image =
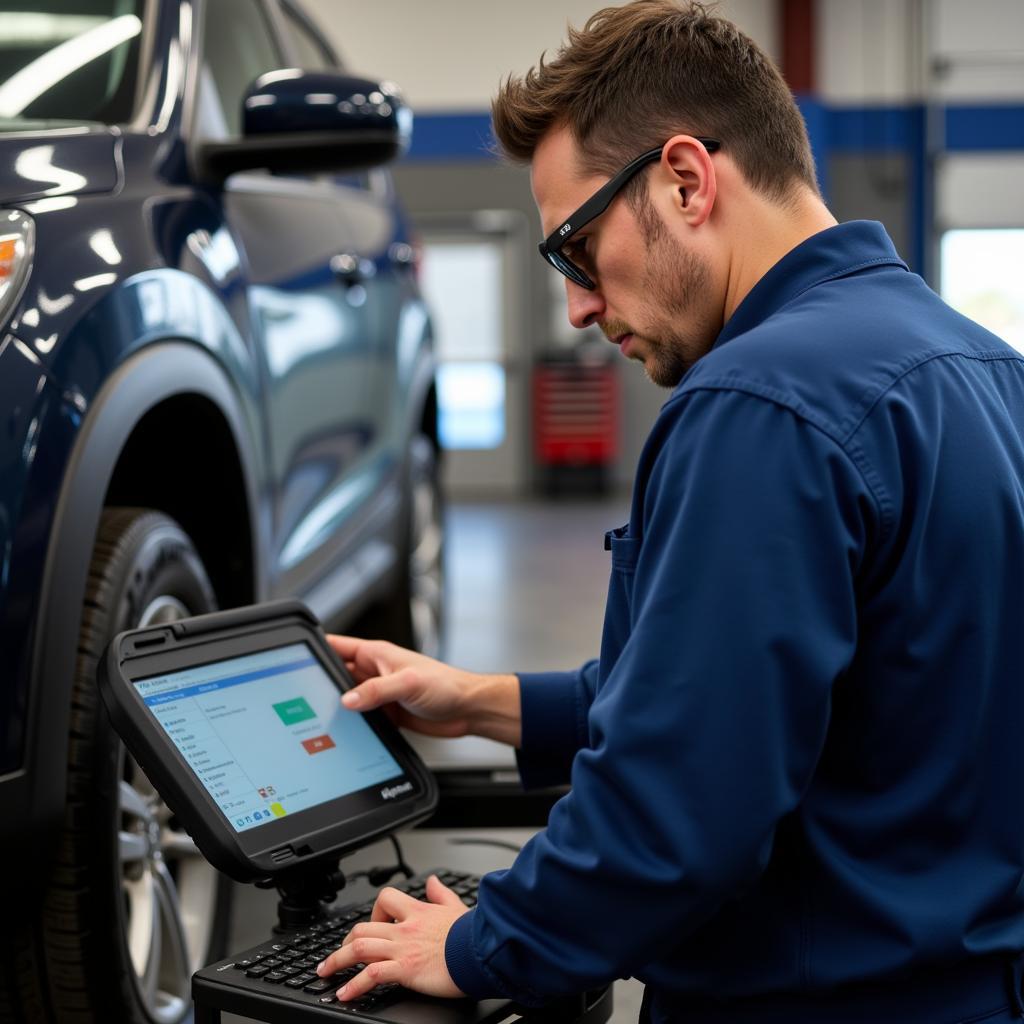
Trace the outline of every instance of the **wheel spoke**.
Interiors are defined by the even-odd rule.
[[[161,831],[160,848],[165,857],[170,859],[191,858],[202,857],[195,842],[186,832],[165,828]]]
[[[146,822],[152,818],[152,811],[145,799],[131,784],[122,780],[119,784],[119,805],[121,812]]]
[[[142,860],[146,857],[149,848],[147,840],[143,834],[121,830],[118,834],[118,844],[120,861],[124,864],[133,864]]]
[[[414,565],[417,571],[424,573],[430,572],[440,566],[442,546],[442,531],[432,522],[429,527],[424,530],[415,549],[413,556]]]
[[[181,922],[185,933],[189,958],[190,972],[199,968],[209,958],[211,937],[214,929],[219,877],[215,869],[199,856],[178,861],[176,875]]]
[[[130,912],[128,935],[129,950],[143,998],[147,1006],[155,1006],[161,954],[160,910],[157,904],[154,877],[147,870],[140,878],[126,884],[126,890],[129,894]]]
[[[175,996],[187,989],[190,974],[188,949],[182,921],[177,889],[168,869],[162,860],[156,860],[153,865],[155,889],[162,935],[167,944],[166,960],[160,972],[166,992]]]

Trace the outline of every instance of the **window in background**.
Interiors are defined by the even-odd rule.
[[[956,229],[942,234],[940,251],[941,293],[944,300],[959,311],[987,328],[1020,351],[1024,352],[1024,229]]]
[[[502,337],[504,308],[502,243],[487,240],[475,241],[431,242],[424,244],[422,286],[431,310],[437,339],[439,428],[442,445],[449,449],[495,449],[503,443],[506,431],[506,383]]]
[[[140,38],[142,29],[142,0],[85,0],[69,12],[66,0],[38,0],[21,10],[0,11],[0,121],[53,121],[120,123],[130,119],[135,97]]]
[[[321,42],[295,12],[289,6],[283,7],[286,29],[292,46],[298,55],[301,69],[308,71],[335,69],[336,63]]]
[[[239,137],[242,132],[242,115],[244,98],[251,84],[262,74],[282,67],[283,61],[266,20],[262,5],[253,0],[217,0],[204,6],[204,49],[200,83],[200,135],[207,137]]]

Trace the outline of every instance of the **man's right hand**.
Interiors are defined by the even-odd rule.
[[[461,670],[386,641],[361,639],[338,635],[328,635],[328,641],[358,685],[343,697],[345,707],[361,711],[383,708],[398,725],[429,736],[454,737],[472,734],[519,746],[521,738],[521,725],[518,677],[511,675],[482,675]]]

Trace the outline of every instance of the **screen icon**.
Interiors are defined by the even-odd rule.
[[[272,706],[284,725],[291,725],[317,717],[316,713],[304,698],[299,697],[286,701],[273,704]]]
[[[322,735],[302,740],[302,745],[309,754],[315,754],[335,747],[336,745],[329,735]]]

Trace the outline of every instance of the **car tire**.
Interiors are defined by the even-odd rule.
[[[227,935],[232,883],[207,864],[115,734],[99,696],[95,680],[97,663],[108,641],[119,631],[215,610],[215,594],[194,546],[180,527],[163,513],[145,509],[113,508],[104,510],[90,566],[73,682],[65,819],[41,910],[20,940],[13,981],[16,1020],[83,1024],[116,1021],[134,1024],[178,1024],[191,1013],[190,978],[196,968],[222,955]]]
[[[398,572],[395,586],[386,599],[370,609],[353,628],[366,637],[382,638],[433,657],[440,657],[443,652],[444,630],[444,574],[443,503],[438,455],[434,444],[427,435],[417,434],[409,446],[406,467],[405,498]]]

